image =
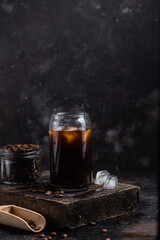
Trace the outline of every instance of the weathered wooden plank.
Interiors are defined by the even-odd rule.
[[[119,183],[117,190],[105,190],[98,185],[92,184],[87,191],[75,193],[65,193],[63,199],[58,199],[51,195],[47,196],[42,193],[35,193],[29,192],[28,188],[22,188],[25,186],[15,186],[0,184],[0,205],[7,204],[13,204],[31,209],[40,213],[54,226],[58,228],[69,227],[70,229],[79,227],[87,224],[91,221],[99,222],[100,221],[130,213],[131,212],[136,210],[136,206],[138,201],[139,193],[139,187],[137,186],[127,184]],[[48,180],[43,180],[42,184],[44,183],[46,184]]]

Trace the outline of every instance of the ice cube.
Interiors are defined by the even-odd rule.
[[[77,131],[79,129],[76,127],[70,126],[66,126],[65,129],[65,131]]]
[[[64,127],[60,126],[58,127],[54,127],[52,130],[56,132],[59,131],[63,131],[64,129]]]
[[[96,175],[96,177],[95,184],[102,185],[108,182],[110,175],[110,173],[106,170],[101,170],[103,171],[98,171]]]
[[[118,180],[116,176],[110,175],[108,181],[104,183],[104,186],[102,187],[109,189],[115,189],[118,185]]]

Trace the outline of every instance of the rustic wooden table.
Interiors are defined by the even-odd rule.
[[[89,225],[72,230],[65,229],[56,231],[53,227],[47,226],[44,232],[45,234],[49,234],[52,230],[57,232],[57,237],[53,239],[62,239],[60,235],[64,232],[68,234],[68,240],[104,240],[108,237],[112,240],[136,240],[140,239],[145,240],[145,239],[149,240],[158,239],[157,235],[158,227],[158,193],[157,180],[155,175],[150,176],[140,177],[130,176],[130,179],[119,179],[123,182],[140,186],[141,190],[140,196],[140,200],[137,211],[127,216],[123,216],[97,223],[97,224],[93,226]],[[7,240],[21,240],[28,239],[32,236],[36,236],[39,234],[34,234],[2,225],[0,225],[0,239]],[[103,227],[108,229],[107,233],[102,233],[101,230]]]

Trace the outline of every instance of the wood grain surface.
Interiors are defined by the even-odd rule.
[[[139,198],[139,187],[134,185],[119,183],[117,190],[108,190],[94,184],[90,185],[89,189],[85,191],[81,192],[71,193],[65,193],[63,198],[59,199],[54,197],[54,195],[46,195],[43,193],[31,193],[27,186],[13,185],[7,185],[0,183],[0,205],[12,204],[27,208],[38,212],[43,215],[46,219],[48,223],[52,224],[54,227],[59,228],[67,227],[71,229],[86,225],[91,221],[97,222],[108,219],[127,214],[136,210],[136,206]],[[48,180],[44,180],[40,185],[46,184]]]

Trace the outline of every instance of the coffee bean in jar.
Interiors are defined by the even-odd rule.
[[[4,183],[11,184],[21,184],[34,182],[40,178],[40,173],[41,153],[41,149],[39,145],[31,144],[18,144],[12,145],[10,144],[1,148],[0,149],[1,170],[1,179]]]

